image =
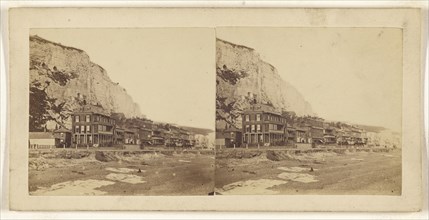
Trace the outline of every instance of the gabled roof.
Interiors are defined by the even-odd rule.
[[[54,135],[52,134],[54,133],[48,132],[29,132],[29,139],[55,139]]]

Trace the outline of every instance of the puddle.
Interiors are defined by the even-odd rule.
[[[38,195],[49,196],[54,195],[65,196],[98,195],[102,195],[106,194],[106,192],[94,189],[108,185],[112,185],[116,182],[101,180],[97,180],[89,179],[86,180],[69,181],[52,185],[51,187],[47,187],[39,189],[36,191],[30,193],[30,195]]]
[[[364,159],[351,158],[350,160],[355,161],[363,161]]]
[[[192,161],[184,160],[178,160],[179,162],[190,163]]]
[[[278,178],[280,178],[285,180],[289,180],[292,181],[305,183],[318,182],[313,175],[308,174],[296,173],[289,173],[285,172],[280,174],[279,173]]]
[[[389,157],[395,157],[393,155],[389,155],[385,154],[382,156]]]
[[[107,171],[115,172],[120,173],[130,173],[137,172],[138,170],[138,169],[122,168],[106,168]],[[146,171],[142,170],[140,171],[144,172]]]
[[[253,180],[241,181],[229,184],[224,186],[220,189],[217,189],[216,192],[218,192],[222,194],[223,195],[255,195],[264,194],[262,195],[271,194],[278,194],[278,192],[273,190],[267,189],[278,185],[279,185],[287,183],[288,182],[283,180],[265,179],[260,179],[258,180]]]
[[[295,167],[279,167],[276,169],[284,170],[282,171],[295,172],[309,172],[311,168]],[[313,171],[319,170],[317,169],[313,169]]]
[[[107,179],[115,181],[123,182],[133,184],[144,183],[147,182],[143,180],[143,177],[135,175],[130,174],[118,173],[111,173],[106,176]]]

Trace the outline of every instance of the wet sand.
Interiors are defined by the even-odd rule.
[[[206,195],[213,191],[214,183],[214,154],[198,154],[194,153],[178,154],[159,154],[124,156],[118,161],[101,162],[92,157],[76,159],[43,158],[44,164],[39,166],[39,171],[37,166],[30,166],[29,173],[29,187],[30,195],[130,195],[134,196],[145,195]],[[39,160],[39,158],[30,158],[30,160]]]
[[[216,183],[215,182],[216,192],[223,194],[263,194],[267,190],[272,194],[311,194],[318,195],[322,194],[339,195],[401,195],[401,150],[394,150],[390,152],[359,152],[343,154],[329,153],[317,153],[312,157],[309,155],[298,155],[293,159],[284,159],[277,161],[268,160],[264,155],[248,158],[237,159],[235,158],[217,158],[215,175]],[[262,179],[263,184],[255,184],[261,181]],[[255,185],[262,189],[256,189]],[[283,183],[278,181],[286,181]],[[240,190],[234,188],[241,188]]]
[[[258,152],[242,153],[233,157],[229,157],[231,151],[226,151],[223,156],[218,153],[216,160],[213,153],[184,153],[170,152],[143,154],[132,152],[116,155],[106,154],[100,159],[95,159],[95,153],[85,153],[75,159],[63,159],[71,157],[55,153],[40,153],[30,156],[29,172],[29,190],[31,195],[128,195],[132,196],[151,195],[207,195],[215,191],[224,195],[240,195],[244,194],[263,195],[281,194],[290,195],[294,194],[333,195],[401,195],[401,150],[395,150],[388,152],[364,152],[344,153],[324,152],[293,154],[281,157],[262,150]]]

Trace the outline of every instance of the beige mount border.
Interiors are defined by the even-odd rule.
[[[421,19],[421,9],[402,8],[368,9],[331,9],[241,8],[68,8],[19,8],[10,10],[10,83],[9,128],[10,135],[8,140],[10,152],[10,207],[14,210],[214,210],[237,211],[416,211],[421,209],[422,199],[422,170],[421,155],[423,143],[422,115],[422,81],[421,62],[422,58]],[[26,134],[28,130],[28,84],[29,28],[120,28],[167,27],[220,27],[218,26],[299,27],[384,27],[401,28],[403,32],[403,155],[403,188],[401,196],[290,196],[283,195],[271,196],[161,196],[136,197],[114,196],[92,197],[47,197],[28,196],[28,154]]]

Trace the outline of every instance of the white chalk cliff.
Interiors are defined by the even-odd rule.
[[[249,105],[248,96],[249,93],[256,95],[259,102],[266,103],[270,103],[278,110],[294,111],[298,116],[307,115],[312,115],[314,114],[310,104],[304,98],[296,88],[280,77],[275,67],[261,59],[259,54],[254,49],[244,46],[217,39],[216,44],[217,84],[217,129],[222,129],[226,124],[233,125],[241,129],[241,119],[240,115],[241,111]]]
[[[105,69],[91,61],[89,56],[82,50],[75,48],[66,46],[46,40],[37,36],[30,36],[30,88],[34,87],[36,88],[43,89],[47,96],[47,99],[51,99],[45,110],[52,117],[47,121],[48,129],[54,125],[53,120],[62,123],[70,129],[71,125],[70,113],[84,102],[91,104],[99,104],[108,112],[115,112],[122,113],[127,117],[141,116],[140,108],[133,100],[126,90],[117,83],[111,81]],[[30,107],[30,117],[35,107]],[[30,94],[30,104],[32,97]],[[56,107],[58,111],[54,111]],[[62,109],[58,110],[59,106]]]

